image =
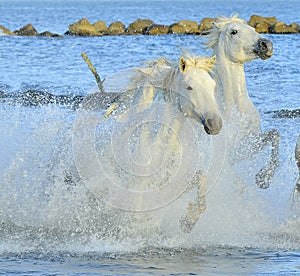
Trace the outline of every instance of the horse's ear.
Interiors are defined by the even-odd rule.
[[[184,57],[181,57],[179,61],[179,68],[181,72],[184,72],[186,68],[186,59],[185,61]]]
[[[216,55],[215,55],[211,57],[211,67],[212,67],[215,65],[216,61]],[[213,68],[211,68],[211,69],[212,69]]]

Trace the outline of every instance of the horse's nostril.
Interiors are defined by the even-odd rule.
[[[260,47],[264,50],[266,50],[268,47],[266,41],[262,41],[264,40],[260,41]]]
[[[207,134],[211,134],[211,132],[209,128],[205,125],[204,127],[204,131],[205,130]]]

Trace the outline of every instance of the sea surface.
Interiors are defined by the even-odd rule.
[[[72,151],[72,131],[77,114],[77,108],[82,98],[95,89],[96,81],[80,54],[85,51],[100,75],[104,79],[133,67],[140,66],[143,62],[163,56],[177,62],[184,47],[196,55],[211,55],[210,51],[204,48],[205,37],[184,35],[77,37],[66,36],[62,38],[0,36],[0,251],[0,275],[300,275],[300,198],[292,196],[298,173],[294,158],[294,150],[300,127],[300,34],[288,35],[264,35],[274,43],[274,55],[266,61],[257,60],[245,65],[249,94],[261,116],[263,130],[274,128],[280,132],[280,164],[269,188],[265,190],[257,189],[254,182],[256,167],[251,163],[241,169],[241,178],[246,184],[244,191],[232,193],[232,188],[240,181],[225,173],[221,174],[223,180],[208,194],[207,209],[191,233],[182,233],[178,226],[178,216],[188,205],[181,199],[154,212],[134,213],[134,221],[130,220],[131,214],[108,207],[92,196],[71,171],[74,166]],[[63,34],[68,30],[68,25],[85,17],[93,23],[100,19],[107,22],[122,21],[126,26],[138,18],[148,18],[159,24],[170,24],[182,19],[201,21],[202,17],[229,16],[237,11],[242,19],[248,20],[252,14],[275,16],[281,21],[300,24],[299,1],[257,1],[205,1],[188,1],[80,0],[0,0],[0,24],[13,31],[31,22],[39,32],[48,31]]]

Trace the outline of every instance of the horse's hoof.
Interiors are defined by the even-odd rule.
[[[255,179],[257,187],[261,189],[265,189],[269,188],[271,182],[274,175],[274,169],[271,167],[264,167],[266,168],[262,168],[256,176]]]
[[[275,172],[268,168],[262,168],[258,174],[256,176],[256,184],[258,188],[265,189],[269,188],[271,181],[272,178]]]
[[[257,187],[261,189],[265,189],[269,188],[270,184],[271,183],[266,183],[264,180],[260,179],[257,177],[256,178],[256,183]]]
[[[256,183],[257,187],[261,189],[265,189],[269,188],[270,184],[271,183],[266,182],[262,179],[259,179],[257,176],[256,178]]]

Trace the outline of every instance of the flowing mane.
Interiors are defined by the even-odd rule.
[[[223,32],[224,28],[228,23],[237,22],[245,24],[247,24],[247,22],[245,20],[238,18],[238,13],[234,13],[230,18],[224,16],[220,16],[216,18],[215,22],[212,23],[213,28],[209,33],[207,37],[207,40],[206,44],[207,48],[212,48],[214,49],[218,45],[220,33]]]
[[[145,62],[146,67],[140,67],[135,69],[133,74],[131,78],[130,85],[127,89],[128,92],[135,90],[136,87],[141,87],[145,85],[151,85],[155,86],[162,87],[169,89],[173,88],[172,85],[178,73],[180,72],[178,66],[175,62],[169,60],[161,56],[160,58],[153,60]]]
[[[187,63],[187,64],[198,69],[203,69],[207,71],[208,72],[212,72],[212,68],[214,67],[215,63],[215,56],[211,57],[200,56],[196,56],[191,54],[186,50],[182,50],[182,55],[185,59]]]
[[[131,84],[128,90],[132,87],[139,87],[145,84],[146,81],[150,82],[149,84],[156,86],[162,87],[168,90],[172,90],[176,89],[174,79],[178,77],[178,73],[181,73],[178,63],[170,60],[164,57],[160,57],[160,58],[153,60],[145,62],[146,67],[141,67],[136,69],[134,74],[131,80]],[[194,67],[198,69],[202,69],[210,73],[215,63],[215,56],[211,57],[195,56],[191,55],[187,50],[183,50],[182,54],[188,66]]]

